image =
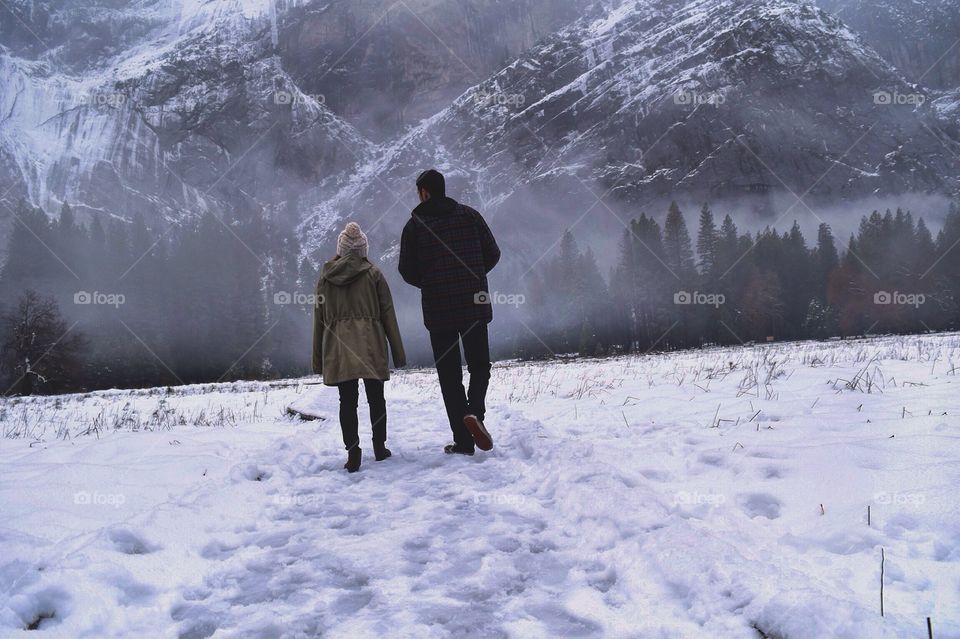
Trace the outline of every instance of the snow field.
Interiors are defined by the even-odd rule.
[[[298,383],[244,383],[3,401],[0,413],[0,636],[21,636],[29,625],[51,637],[374,637],[923,637],[929,615],[936,637],[960,637],[960,453],[956,365],[960,362],[960,336],[954,334],[821,343],[777,344],[605,359],[495,365],[487,421],[497,447],[472,458],[443,456],[440,449],[450,439],[433,371],[399,372],[387,386],[391,459],[376,463],[365,437],[363,469],[354,476],[344,472],[334,389]],[[328,416],[323,422],[292,422],[282,411],[291,402]],[[884,551],[884,617],[880,617],[880,548]]]

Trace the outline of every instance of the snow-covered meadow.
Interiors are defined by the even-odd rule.
[[[497,447],[469,458],[441,454],[449,435],[433,371],[401,371],[387,386],[392,459],[374,463],[369,443],[358,475],[344,472],[334,390],[300,382],[242,383],[5,401],[0,410],[0,636],[85,637],[825,637],[926,637],[928,616],[936,638],[960,636],[960,377],[960,334],[818,343],[777,344],[606,359],[495,365],[487,422]],[[288,404],[315,407],[327,420],[301,423],[283,415]],[[882,551],[884,617],[880,616]]]

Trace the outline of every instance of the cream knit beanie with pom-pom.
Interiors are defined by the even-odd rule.
[[[356,223],[350,221],[338,237],[337,244],[337,254],[341,257],[345,257],[351,253],[363,258],[367,258],[368,246],[367,236],[362,231],[360,226]]]

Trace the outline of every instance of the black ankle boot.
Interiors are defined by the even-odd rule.
[[[392,456],[391,451],[382,443],[374,443],[374,447],[375,457],[376,461],[382,461]]]
[[[348,460],[344,466],[345,469],[350,473],[357,472],[361,467],[362,450],[357,446],[348,451]]]

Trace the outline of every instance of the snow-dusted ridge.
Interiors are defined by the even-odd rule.
[[[591,4],[590,14],[546,36],[536,45],[395,140],[372,142],[353,124],[364,120],[364,113],[336,111],[310,85],[336,92],[337,83],[312,67],[338,61],[323,45],[333,22],[313,21],[332,14],[331,4],[306,0],[278,4],[268,0],[135,1],[111,9],[53,2],[53,29],[37,31],[48,46],[37,54],[38,42],[24,35],[0,57],[0,169],[11,203],[21,196],[54,212],[65,199],[81,211],[106,211],[126,218],[135,211],[170,220],[198,211],[259,207],[265,215],[296,210],[309,251],[320,248],[332,227],[349,214],[371,224],[386,218],[385,235],[395,231],[413,205],[409,180],[426,165],[446,168],[459,195],[495,217],[520,211],[536,238],[541,230],[571,224],[602,193],[624,216],[674,197],[731,201],[770,214],[777,208],[770,193],[815,187],[808,197],[833,204],[868,194],[892,198],[911,193],[956,195],[960,142],[951,110],[940,106],[945,98],[875,52],[889,27],[858,31],[807,2],[790,0],[634,0]],[[402,6],[387,22],[412,42],[432,37]],[[925,96],[922,107],[879,106],[873,102],[875,91]],[[70,36],[70,20],[93,24],[107,33],[103,39]],[[390,80],[392,74],[368,75],[378,59],[373,57],[350,88]],[[950,15],[948,5],[927,0],[929,16]],[[410,79],[421,73],[415,62],[402,61]],[[303,98],[278,105],[277,90]],[[909,19],[889,10],[891,25]],[[331,52],[352,43],[331,39]],[[508,12],[499,17],[509,26],[518,20]],[[866,140],[856,141],[870,125],[876,125]],[[598,229],[613,219],[601,214]],[[824,0],[825,8],[848,15]],[[403,49],[417,59],[419,48]]]
[[[455,193],[496,216],[521,211],[534,239],[540,228],[571,224],[595,201],[589,192],[611,192],[610,205],[635,214],[636,208],[683,196],[776,213],[775,195],[807,192],[810,202],[834,203],[872,194],[896,197],[905,193],[957,193],[956,128],[929,104],[934,93],[912,83],[838,19],[808,3],[785,0],[698,0],[689,2],[625,2],[601,19],[584,19],[551,36],[381,152],[377,160],[357,173],[375,178],[346,184],[345,189],[320,205],[324,219],[335,219],[339,203],[350,202],[376,219],[404,192],[420,166],[443,166],[452,174]],[[921,107],[882,105],[875,96],[878,92],[921,97]],[[330,230],[310,221],[304,231],[319,239]]]
[[[288,189],[303,192],[316,184],[292,184],[288,174],[314,173],[322,179],[367,158],[371,143],[312,96],[304,96],[276,57],[277,19],[274,1],[220,0],[212,2],[132,2],[118,15],[96,16],[106,25],[131,21],[143,28],[141,37],[116,51],[94,49],[82,65],[70,41],[49,48],[36,61],[5,54],[0,59],[0,151],[17,166],[6,200],[22,197],[54,214],[65,200],[80,211],[105,211],[128,218],[134,211],[176,222],[183,214],[212,210],[220,212],[259,200],[273,205]],[[233,161],[252,150],[246,165],[234,168]],[[261,145],[271,128],[282,134]],[[287,11],[299,5],[295,2],[285,4]]]

